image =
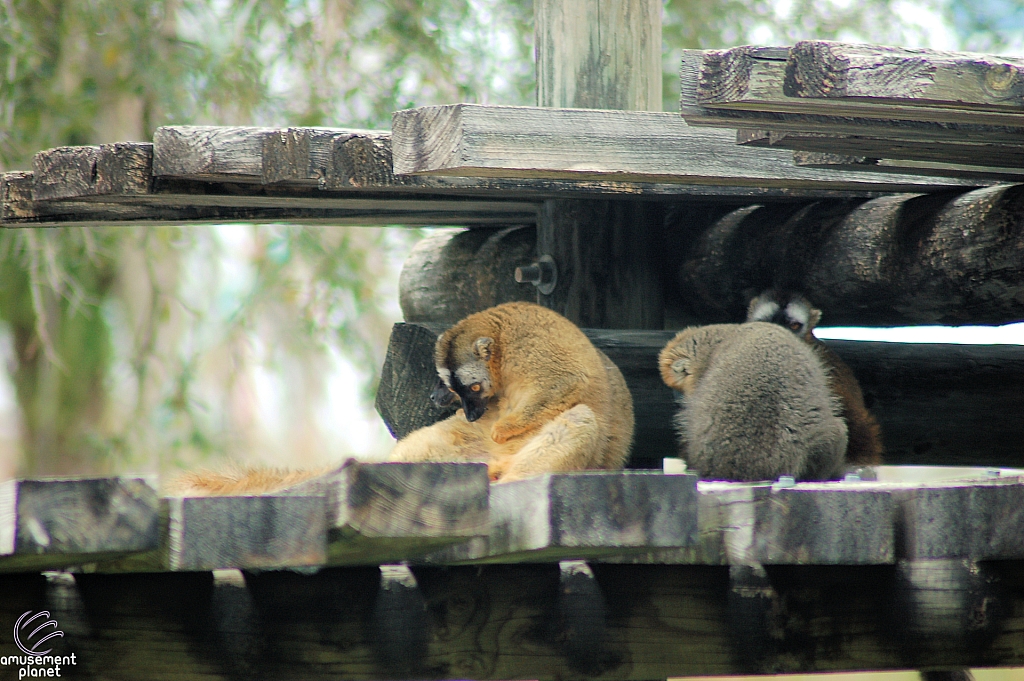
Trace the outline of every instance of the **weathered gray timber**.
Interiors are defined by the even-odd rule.
[[[0,571],[40,571],[151,550],[157,547],[160,533],[159,502],[156,490],[144,479],[125,477],[87,479],[12,480],[0,483]]]
[[[91,569],[103,572],[140,572],[227,569],[272,569],[334,565],[370,565],[400,561],[435,548],[484,535],[487,529],[489,481],[484,464],[412,463],[361,463],[351,460],[335,470],[273,494],[201,497],[171,497],[165,500],[165,529],[158,549],[117,561],[103,562]]]
[[[536,228],[527,224],[497,229],[439,230],[424,238],[412,249],[403,265],[399,281],[399,299],[404,320],[415,322],[428,322],[452,324],[472,313],[506,302],[518,301],[537,302],[537,289],[531,285],[517,283],[514,278],[515,269],[536,260]]]
[[[417,554],[486,533],[489,514],[489,480],[485,464],[454,463],[362,463],[351,461],[340,469],[321,478],[299,484],[291,491],[302,495],[319,490],[326,496],[329,534],[328,563],[344,565],[363,564],[371,565],[406,560]]]
[[[652,202],[549,200],[544,203],[537,226],[537,253],[552,257],[557,267],[557,285],[549,295],[538,295],[538,301],[579,325],[593,328],[664,329],[663,205]]]
[[[827,153],[799,151],[795,151],[793,157],[794,164],[803,167],[856,171],[865,170],[877,172],[901,174],[914,173],[937,177],[971,178],[983,181],[1018,182],[1024,180],[1024,170],[926,161],[911,161]]]
[[[580,108],[644,111],[660,111],[662,106],[661,50],[661,5],[653,0],[630,2],[623,0],[539,0],[534,7],[537,101],[538,106],[556,106]]]
[[[947,122],[899,120],[884,113],[862,116],[840,115],[831,111],[826,114],[805,112],[793,113],[756,109],[735,109],[705,106],[700,100],[699,87],[705,54],[702,50],[684,50],[681,62],[680,105],[683,118],[692,125],[732,128],[755,128],[788,132],[812,132],[873,137],[910,142],[986,143],[1016,145],[1024,134],[1022,125],[992,125],[967,122]],[[787,98],[781,89],[785,81],[785,60],[779,51],[786,48],[744,48],[736,48],[732,58],[741,62],[741,69],[749,69],[750,84],[745,84],[738,76],[736,87],[758,99],[785,103],[791,107],[798,105],[795,98]]]
[[[745,47],[705,51],[697,89],[698,103],[707,107],[790,113],[1019,127],[1024,124],[1024,106],[1019,102],[1024,86],[1024,62],[1010,58],[805,40],[790,49]]]
[[[155,181],[152,194],[90,194],[79,199],[38,201],[33,200],[33,173],[11,172],[0,176],[1,210],[0,227],[100,226],[114,224],[191,224],[237,222],[282,222],[331,225],[421,225],[534,223],[537,218],[537,204],[523,201],[479,200],[461,198],[329,196],[315,189],[278,193],[267,186],[185,183]]]
[[[800,41],[789,51],[784,91],[787,96],[815,100],[827,106],[844,108],[853,104],[876,110],[892,111],[892,117],[911,115],[913,110],[922,110],[921,116],[936,116],[943,110],[966,120],[1021,120],[1024,116],[1024,59],[990,55],[820,41]]]
[[[676,245],[682,251],[679,278],[682,300],[696,317],[709,323],[741,320],[749,298],[772,285],[800,290],[824,312],[824,325],[1001,324],[1024,319],[1019,300],[1024,293],[1024,252],[1019,246],[1024,233],[1024,185],[997,185],[957,195],[947,194],[889,196],[864,202],[818,202],[799,208],[776,205],[742,207],[723,217],[695,239]]]
[[[1017,346],[976,346],[941,344],[913,344],[827,340],[825,344],[850,366],[862,387],[867,405],[882,424],[886,463],[1015,466],[1024,463],[1020,450],[1024,424],[1012,415],[1024,412],[1024,357]],[[661,458],[678,454],[678,443],[671,420],[677,409],[673,393],[662,381],[657,371],[657,354],[674,334],[668,331],[617,331],[585,329],[585,333],[622,371],[633,398],[636,427],[630,466],[641,468],[660,467]],[[397,324],[393,331],[385,371],[377,396],[377,409],[393,434],[399,437],[450,415],[451,411],[437,410],[428,397],[437,380],[432,351],[440,326]],[[733,321],[741,321],[746,314],[741,309]]]
[[[951,180],[821,171],[794,168],[788,153],[767,149],[746,149],[735,145],[734,133],[690,128],[677,115],[664,113],[609,111],[457,104],[416,108],[394,113],[392,121],[392,142],[395,172],[499,178],[568,178],[744,186],[844,189],[869,189],[877,191],[921,191],[968,184]]]
[[[466,563],[552,562],[562,560],[574,560],[688,546],[696,542],[698,517],[696,475],[665,475],[659,472],[605,472],[590,471],[568,474],[548,474],[505,484],[494,485],[491,492],[491,513],[487,536],[428,555],[421,560],[428,563],[458,564]]]
[[[992,178],[997,180],[1016,179],[1021,173],[1020,168],[1024,163],[1024,145],[944,142],[916,143],[883,138],[808,132],[774,132],[765,130],[741,129],[737,131],[737,144],[750,146],[784,148],[802,152],[854,156],[877,162],[876,172],[895,172],[897,167],[893,159],[922,162],[918,164],[904,164],[898,172],[918,172],[923,174],[943,172],[954,173],[959,172],[968,177]],[[894,170],[888,171],[880,163],[888,163]]]
[[[62,666],[62,674],[84,678],[193,680],[201,678],[350,679],[642,679],[748,673],[752,671],[819,672],[910,668],[923,653],[936,653],[925,664],[940,667],[1024,666],[1024,566],[1015,560],[990,563],[986,573],[999,579],[998,597],[977,611],[981,634],[941,639],[942,650],[900,630],[925,630],[905,615],[913,609],[893,606],[893,590],[901,589],[907,602],[930,600],[933,614],[949,614],[951,601],[935,599],[935,586],[893,566],[767,566],[765,575],[778,605],[760,635],[774,639],[769,647],[738,634],[748,632],[731,603],[729,568],[718,566],[591,564],[589,573],[567,573],[554,564],[412,568],[414,580],[384,581],[378,568],[329,568],[312,575],[270,571],[246,575],[244,586],[203,573],[140,575],[79,574],[61,581],[37,575],[0,575],[0,617],[11,623],[25,611],[48,611],[66,633],[55,641],[54,654],[76,654],[75,664]],[[1,655],[19,654],[7,635],[0,639]]]
[[[33,159],[33,200],[38,201],[73,198],[78,199],[94,196],[134,196],[151,194],[152,177],[152,145],[137,143],[120,143],[95,146],[61,147],[40,152]]]

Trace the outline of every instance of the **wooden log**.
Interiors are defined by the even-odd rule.
[[[779,112],[948,123],[961,123],[1018,127],[1024,124],[1024,107],[1015,101],[1014,86],[1024,89],[1024,78],[1019,73],[1024,63],[999,57],[803,40],[791,49],[746,47],[705,51],[697,89],[699,104],[709,107]],[[999,88],[986,87],[987,79]]]
[[[589,559],[595,557],[686,546],[695,543],[697,532],[697,506],[696,475],[664,475],[659,472],[590,472],[547,474],[519,481],[494,486],[491,493],[491,513],[488,534],[484,537],[425,556],[423,562],[442,564],[536,562]]]
[[[927,162],[933,167],[943,168],[948,165],[950,172],[985,173],[994,179],[1013,178],[1024,161],[1024,146],[1008,144],[937,142],[918,143],[875,137],[808,132],[773,132],[765,130],[741,129],[737,131],[737,144],[750,146],[784,148],[802,152],[856,156],[872,159],[884,159],[893,167],[892,171],[879,167],[879,172],[896,172],[897,166],[891,160],[903,160]],[[915,172],[916,165],[905,164],[898,172]],[[929,165],[921,164],[920,173],[928,173]],[[978,167],[958,167],[953,164]]]
[[[1024,411],[1024,358],[1016,346],[976,346],[941,344],[914,344],[827,340],[826,345],[851,367],[863,390],[866,403],[878,419],[884,436],[886,463],[907,464],[1016,466],[1022,463],[1019,445],[1024,429],[1016,415]],[[656,355],[674,334],[667,331],[615,331],[584,329],[585,334],[621,369],[633,396],[636,428],[630,467],[660,469],[662,457],[678,455],[678,441],[671,421],[677,409],[673,393],[662,381],[657,371]],[[431,352],[440,328],[398,323],[393,332],[389,355],[392,366],[401,365],[405,357],[423,357],[417,365],[410,362],[400,381],[383,380],[377,396],[378,410],[394,434],[404,434],[447,416],[429,403],[429,394],[437,379]]]
[[[662,107],[661,47],[661,5],[654,1],[601,0],[597,2],[582,0],[542,0],[534,6],[536,58],[537,105],[543,106],[644,111],[660,111]]]
[[[818,41],[800,41],[789,51],[784,92],[789,97],[813,100],[827,107],[845,108],[853,105],[872,110],[892,111],[892,117],[920,115],[923,120],[942,120],[928,117],[950,114],[964,121],[1022,121],[1024,112],[1024,59],[991,55]]]
[[[952,180],[885,176],[802,170],[792,166],[791,157],[783,152],[736,147],[733,133],[690,128],[673,114],[470,105],[460,104],[397,111],[392,119],[394,167],[397,173],[490,177],[607,179],[642,182],[677,182],[689,184],[755,185],[764,187],[872,189],[878,191],[924,191],[963,184]]]
[[[825,325],[998,324],[1021,320],[1019,298],[1023,293],[1024,254],[1018,247],[1024,225],[1024,187],[1003,185],[955,195],[893,196],[862,202],[818,202],[795,211],[784,206],[745,207],[725,216],[695,241],[682,247],[687,249],[679,273],[682,295],[696,317],[709,321],[742,321],[748,299],[770,285],[800,290],[823,311]]]
[[[728,602],[728,568],[678,565],[590,565],[592,576],[568,575],[555,564],[413,568],[414,580],[385,582],[377,568],[330,568],[309,576],[278,570],[246,575],[244,588],[204,573],[133,575],[78,574],[59,599],[56,584],[37,575],[0,575],[0,615],[15,619],[27,610],[48,610],[67,635],[57,641],[77,658],[62,671],[86,678],[137,679],[251,678],[256,672],[263,679],[504,679],[511,678],[556,679],[614,678],[627,680],[750,673],[749,640],[737,636]],[[827,672],[908,668],[910,659],[928,650],[892,632],[916,624],[896,618],[891,595],[899,577],[895,566],[768,566],[766,579],[779,598],[772,629],[776,643],[758,659],[762,669],[778,672]],[[941,665],[961,667],[1011,667],[1024,665],[1024,571],[1019,562],[1006,561],[990,565],[1002,585],[1001,612],[989,636],[964,637],[942,652]],[[599,634],[587,646],[573,645],[568,625]],[[922,600],[935,591],[929,583],[906,582]],[[7,637],[0,646],[5,656],[19,653]],[[83,623],[74,630],[64,623]]]
[[[1021,125],[993,125],[959,121],[947,122],[899,120],[884,113],[865,116],[841,115],[831,110],[825,114],[808,112],[796,113],[762,109],[762,105],[772,109],[795,106],[794,98],[787,98],[781,89],[785,81],[785,63],[767,48],[751,48],[743,57],[750,69],[751,90],[759,99],[756,109],[737,109],[706,106],[700,102],[699,87],[705,52],[700,50],[682,50],[680,110],[685,120],[692,125],[732,128],[754,128],[785,132],[810,132],[875,137],[908,142],[981,143],[1017,145],[1024,131]],[[740,83],[746,76],[735,79]]]
[[[145,479],[126,477],[89,479],[15,480],[0,483],[0,571],[34,571],[49,570],[151,550],[157,547],[160,531],[158,500],[156,491]]]
[[[451,325],[472,313],[506,302],[519,301],[536,302],[538,294],[535,286],[517,283],[514,278],[515,268],[532,263],[536,258],[536,229],[531,226],[519,225],[505,228],[438,231],[424,238],[412,249],[403,265],[399,281],[399,298],[404,320],[412,322],[440,323]]]

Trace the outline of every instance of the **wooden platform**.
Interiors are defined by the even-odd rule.
[[[31,564],[13,556],[7,539],[0,578],[0,622],[13,622],[24,613],[45,611],[64,635],[49,642],[69,678],[454,679],[649,679],[688,675],[1024,665],[1024,477],[1024,470],[908,468],[863,469],[858,479],[826,483],[698,483],[690,476],[650,472],[547,476],[490,488],[490,505],[478,503],[479,464],[352,464],[284,495],[164,500],[164,515],[150,502],[148,520],[135,511],[139,536],[151,542],[155,525],[170,538],[170,562],[160,567],[79,548],[83,542],[47,552],[40,545],[38,499],[48,497],[51,516],[76,506],[74,490],[127,489],[117,507],[132,508],[127,498],[154,499],[152,488],[119,481],[25,481],[7,484],[0,537],[16,536],[20,554],[39,558]],[[361,553],[331,551],[332,541],[359,533],[411,555],[407,536],[470,543],[400,565],[379,567]],[[122,542],[115,551],[146,556],[151,544]],[[0,635],[0,659],[20,654],[8,633]],[[40,569],[87,561],[72,572],[38,574]],[[76,518],[81,536],[102,514]]]

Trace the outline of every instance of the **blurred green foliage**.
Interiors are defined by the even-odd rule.
[[[330,352],[339,350],[364,372],[364,395],[370,395],[389,331],[387,312],[395,262],[419,233],[415,230],[267,225],[224,228],[149,227],[10,231],[0,238],[0,316],[11,337],[11,372],[23,420],[21,473],[110,471],[126,468],[164,470],[226,452],[241,458],[258,445],[262,424],[251,394],[256,369],[272,372],[294,390],[282,408],[295,446],[314,425],[309,416],[325,399]],[[54,146],[151,139],[155,127],[171,124],[310,125],[387,128],[392,111],[410,106],[458,101],[533,104],[532,4],[521,0],[1,0],[0,13],[0,170],[30,168],[33,153]],[[676,109],[678,49],[818,37],[898,42],[907,37],[894,0],[831,1],[801,0],[667,0],[664,20],[665,110]]]

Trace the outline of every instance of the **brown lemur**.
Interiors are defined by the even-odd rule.
[[[847,451],[847,462],[852,466],[876,465],[881,463],[884,450],[880,426],[866,406],[860,385],[849,366],[811,333],[821,320],[821,311],[813,307],[805,297],[794,292],[781,289],[768,289],[751,300],[747,312],[747,322],[760,321],[777,324],[786,328],[810,345],[828,369],[830,386],[833,394],[842,402],[842,415],[847,425],[849,436]]]
[[[773,324],[758,322],[742,324],[721,324],[684,329],[659,354],[659,369],[666,384],[682,393],[681,408],[675,417],[685,459],[702,479],[746,481],[771,480],[787,474],[798,480],[827,480],[844,475],[848,428],[838,415],[841,408],[829,389],[826,368],[812,349],[789,332]]]
[[[571,321],[551,310],[531,303],[517,302],[499,305],[466,317],[442,334],[435,345],[435,360],[440,382],[432,397],[439,404],[458,398],[462,407],[447,419],[414,431],[398,442],[389,459],[396,461],[486,461],[492,481],[508,482],[543,473],[622,468],[628,456],[634,427],[632,398],[620,371]]]

